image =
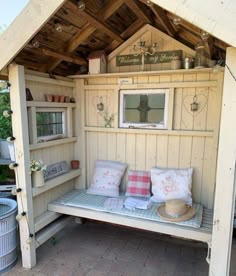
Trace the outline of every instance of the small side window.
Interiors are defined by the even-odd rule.
[[[37,137],[53,135],[62,134],[64,134],[63,117],[63,112],[36,112],[36,117],[37,133]]]

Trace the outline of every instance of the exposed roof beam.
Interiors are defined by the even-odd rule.
[[[145,13],[142,9],[142,7],[140,7],[139,2],[135,2],[134,0],[126,0],[125,3],[138,17],[143,19],[143,21],[149,24],[152,24],[152,20],[150,20],[150,19]]]
[[[87,24],[75,35],[74,35],[65,47],[64,50],[67,52],[73,52],[80,44],[83,41],[93,33],[96,29],[96,27],[94,26],[89,25],[91,24]]]
[[[69,53],[74,51],[80,44],[83,41],[88,37],[96,30],[95,26],[90,25],[90,23],[87,23],[69,42],[64,48],[64,51]],[[115,0],[117,1],[110,0],[104,7],[100,13],[99,12],[98,18],[101,19],[105,20],[111,16],[124,2],[124,0]],[[40,68],[42,71],[46,71],[50,72],[52,71],[59,65],[62,60],[60,59],[51,59],[49,63],[45,65]],[[74,12],[78,12],[78,7],[69,1],[67,3],[67,7],[74,11]],[[120,41],[123,42],[123,40]]]
[[[128,29],[127,29],[123,32],[122,32],[121,36],[126,39],[127,38],[128,38],[133,34],[145,24],[142,19],[138,18],[134,23],[130,25]],[[120,45],[121,45],[121,43],[114,40],[105,48],[105,52],[108,53],[112,52],[112,51]]]
[[[156,5],[152,5],[150,8],[158,19],[159,19],[159,21],[162,25],[168,34],[172,37],[174,37],[176,33],[175,29],[174,28],[170,22],[170,21],[167,16],[164,10],[158,6]]]
[[[177,35],[190,43],[195,46],[200,40],[200,38],[190,32],[181,30],[179,30],[179,33],[178,31]]]
[[[83,65],[87,65],[87,61],[85,59],[78,57],[73,56],[63,53],[53,50],[53,51],[48,49],[42,48],[38,48],[40,49],[30,49],[35,53],[37,54],[40,53],[44,55],[59,59],[76,64]]]
[[[207,40],[205,41],[204,42],[205,49],[207,56],[207,57],[211,59],[214,52],[214,45],[212,36],[209,36]]]
[[[8,76],[3,74],[2,75],[0,70],[0,80],[8,80]]]
[[[100,13],[99,11],[98,18],[104,20],[106,20],[107,19],[119,9],[122,4],[124,4],[125,0],[111,0],[105,5],[104,6]]]
[[[1,34],[0,39],[0,53],[5,53],[0,55],[0,69],[4,68],[24,47],[47,21],[64,3],[67,0],[40,0],[42,1],[35,0],[31,0],[22,11],[19,16],[17,16],[10,26]]]
[[[97,28],[101,30],[111,37],[112,38],[120,42],[122,42],[124,41],[117,32],[113,30],[107,26],[99,19],[97,19],[87,11],[81,11],[78,7],[78,6],[71,2],[68,2],[66,6],[75,12],[79,13],[80,16],[86,21]]]

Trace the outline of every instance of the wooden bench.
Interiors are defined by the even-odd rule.
[[[75,190],[71,192],[64,195],[58,199],[48,204],[48,210],[59,213],[78,217],[91,219],[121,225],[150,231],[160,233],[166,234],[177,237],[182,238],[209,243],[211,239],[213,222],[213,211],[207,208],[203,208],[203,214],[202,223],[200,228],[196,228],[169,223],[153,221],[127,216],[116,214],[109,210],[109,212],[103,212],[90,209],[85,206],[77,207],[70,206],[64,203],[67,202],[68,204],[68,198],[72,195],[76,196],[79,192],[79,190]]]

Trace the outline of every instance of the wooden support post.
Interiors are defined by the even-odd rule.
[[[86,147],[87,147],[84,127],[85,125],[85,99],[84,80],[82,79],[78,80],[75,80],[74,96],[76,100],[77,107],[74,114],[75,118],[81,118],[76,121],[77,122],[75,126],[75,134],[78,138],[76,143],[75,144],[75,157],[80,160],[81,177],[80,175],[80,177],[76,179],[76,183],[75,184],[76,188],[86,188],[86,156]]]
[[[215,198],[214,217],[210,266],[210,275],[215,276],[229,275],[231,251],[233,222],[235,198],[235,164],[236,158],[235,154],[236,150],[236,128],[231,124],[236,115],[236,82],[230,71],[236,77],[236,48],[227,48],[227,54],[226,63],[228,66],[225,71],[223,95],[222,110],[220,130],[220,134],[218,155]]]
[[[34,239],[32,243],[26,243],[30,233],[34,235],[34,223],[33,206],[31,182],[29,171],[30,161],[29,144],[29,140],[27,120],[26,94],[25,89],[25,83],[24,66],[14,65],[9,65],[9,80],[11,84],[10,92],[11,110],[13,111],[12,118],[13,136],[17,139],[14,141],[15,155],[17,165],[16,169],[17,187],[22,189],[21,193],[17,193],[18,211],[19,213],[26,212],[26,215],[19,221],[22,258],[22,265],[26,268],[32,268],[36,263],[36,249]]]

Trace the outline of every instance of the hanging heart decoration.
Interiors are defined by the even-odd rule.
[[[192,95],[188,95],[184,97],[183,102],[184,109],[188,112],[187,113],[193,117],[196,117],[206,108],[207,104],[207,97],[205,95],[201,94]],[[196,101],[198,104],[198,109],[195,111],[191,111],[191,104],[193,103],[194,99],[195,96]]]

